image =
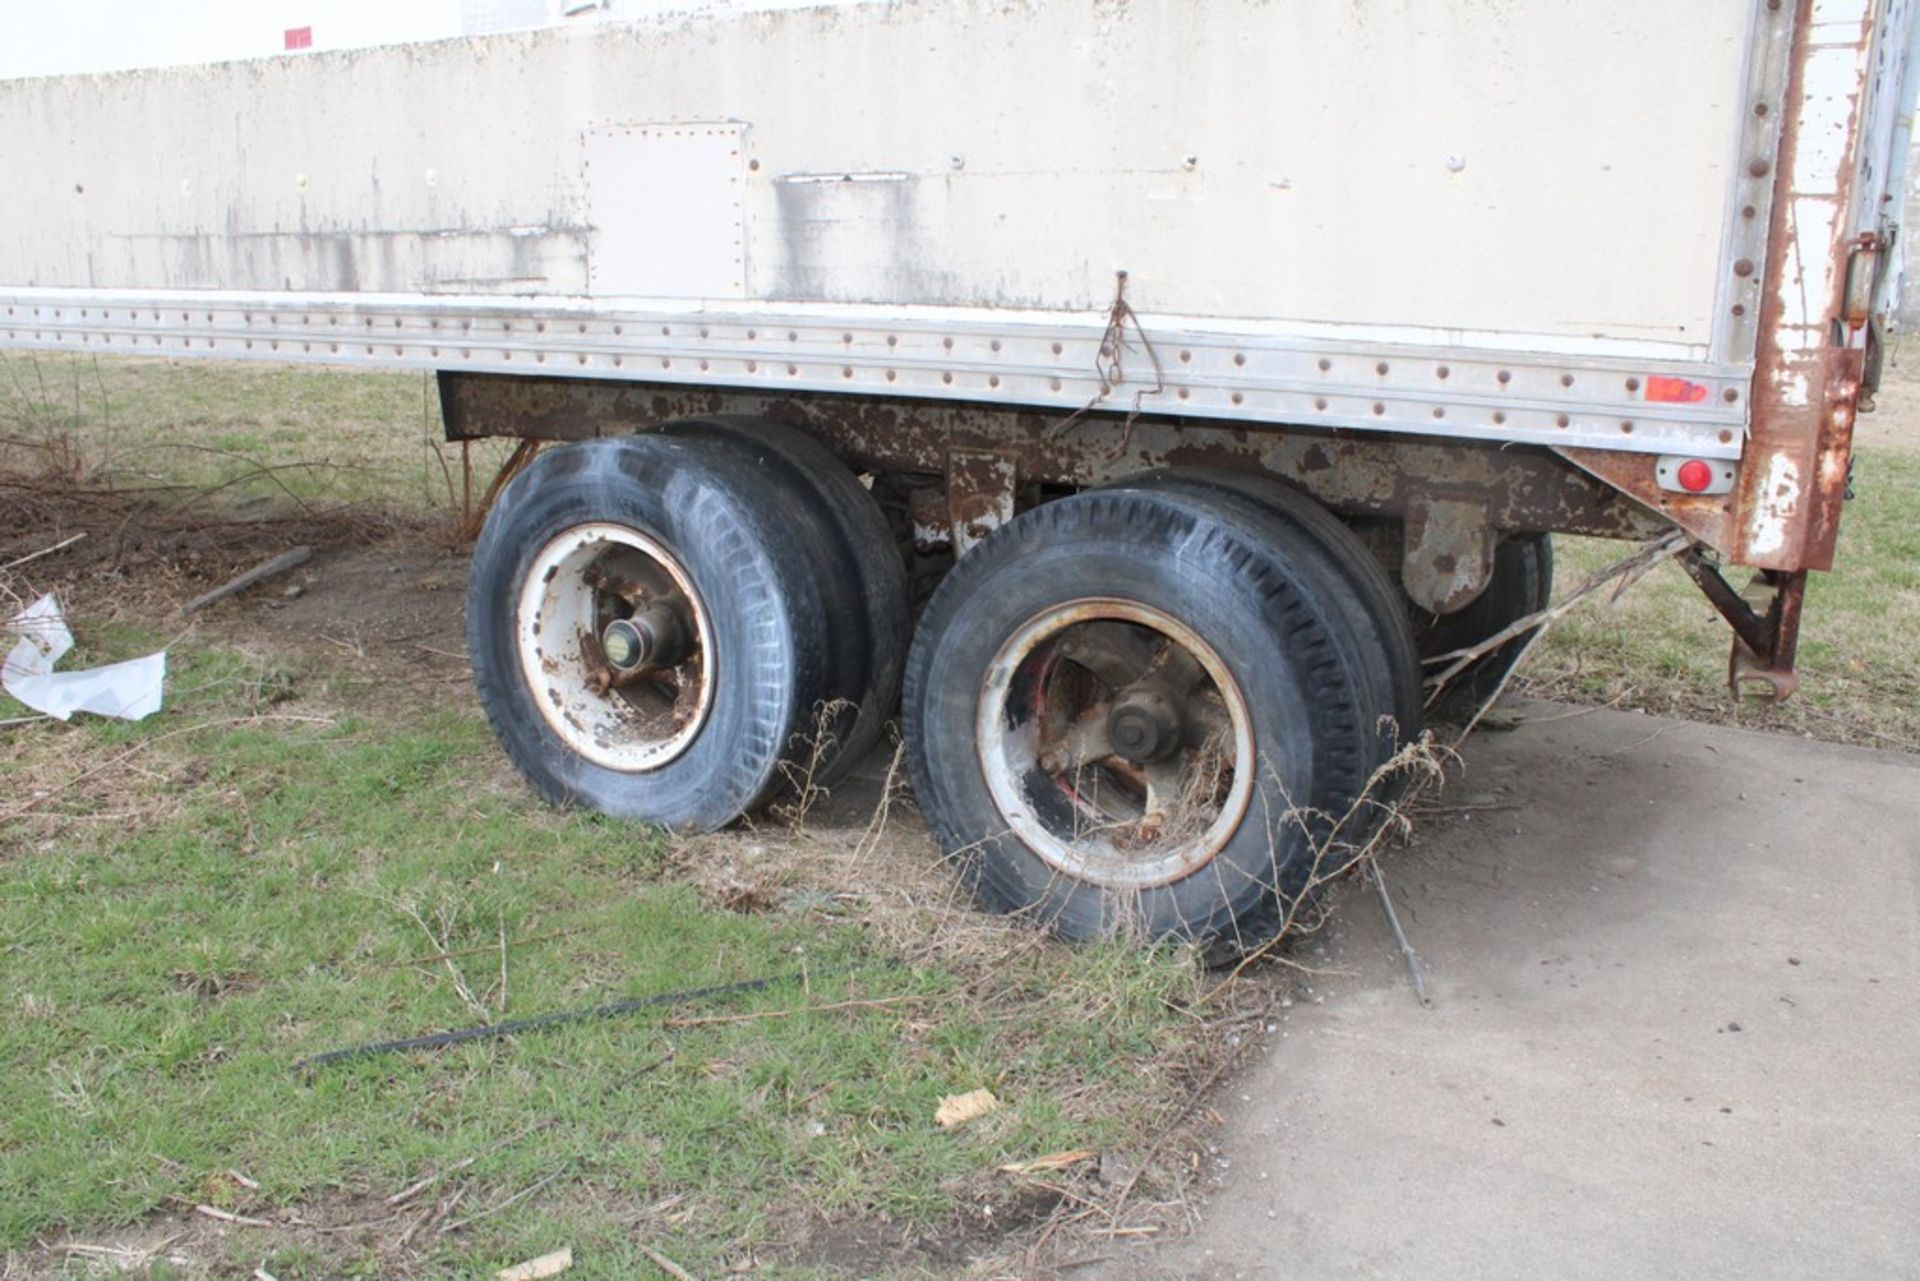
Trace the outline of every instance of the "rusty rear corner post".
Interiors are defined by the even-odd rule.
[[[1776,155],[1748,158],[1750,174],[1772,165],[1773,189],[1759,309],[1748,433],[1734,496],[1729,558],[1759,570],[1772,599],[1762,617],[1694,552],[1684,559],[1687,569],[1735,629],[1728,679],[1737,697],[1743,684],[1762,684],[1776,701],[1791,695],[1807,570],[1831,568],[1846,489],[1854,422],[1865,366],[1871,292],[1849,289],[1856,258],[1879,250],[1877,234],[1851,235],[1852,206],[1864,123],[1868,77],[1863,73],[1874,35],[1871,4],[1852,0],[1858,11],[1850,21],[1814,0],[1767,0],[1770,5],[1792,3],[1793,26]]]
[[[1857,0],[1858,22],[1816,20],[1816,0],[1792,0],[1794,24],[1776,156],[1750,158],[1749,169],[1771,164],[1774,185],[1761,294],[1748,432],[1734,500],[1733,545],[1727,549],[1734,562],[1788,575],[1831,567],[1865,359],[1866,302],[1855,317],[1847,300],[1849,269],[1856,253],[1877,248],[1877,237],[1852,238],[1849,227],[1867,80],[1862,71],[1872,37],[1871,4]]]

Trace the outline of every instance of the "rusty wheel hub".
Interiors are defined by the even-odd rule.
[[[1252,791],[1255,753],[1244,698],[1218,654],[1198,635],[1170,615],[1136,602],[1102,599],[1072,602],[1044,612],[1024,625],[997,655],[982,689],[978,714],[980,758],[987,785],[1010,830],[1049,864],[1077,880],[1113,887],[1147,887],[1176,881],[1205,865],[1238,827]]]
[[[684,568],[668,550],[644,532],[614,523],[596,522],[569,529],[548,542],[533,559],[518,598],[515,629],[521,668],[546,723],[576,754],[605,767],[634,773],[658,768],[679,756],[697,735],[711,706],[712,635],[707,616]]]

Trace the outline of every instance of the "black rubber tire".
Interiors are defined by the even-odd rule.
[[[503,490],[475,546],[468,595],[468,644],[479,699],[508,757],[548,801],[692,831],[711,831],[770,801],[787,783],[793,739],[831,685],[824,602],[811,548],[831,536],[806,505],[742,470],[732,453],[709,442],[650,435],[570,444],[542,454]],[[622,523],[653,536],[682,562],[707,610],[718,656],[707,678],[716,683],[705,725],[677,758],[653,770],[630,773],[603,767],[573,752],[548,726],[519,667],[514,620],[521,583],[543,546],[567,529],[595,520]]]
[[[915,793],[938,843],[957,860],[963,881],[988,910],[1029,915],[1068,939],[1089,939],[1124,929],[1201,944],[1218,960],[1269,940],[1310,878],[1328,814],[1340,813],[1364,787],[1373,754],[1369,687],[1349,659],[1358,647],[1345,613],[1317,590],[1302,537],[1255,534],[1217,511],[1218,497],[1143,489],[1086,492],[1033,509],[994,532],[950,571],[921,618],[907,667],[904,726]],[[1137,601],[1179,619],[1214,647],[1244,695],[1260,765],[1245,818],[1211,861],[1171,885],[1118,891],[1067,878],[1010,832],[983,777],[975,717],[982,681],[1007,639],[1034,616],[1065,601],[1102,596]]]
[[[1211,493],[1234,495],[1258,505],[1268,519],[1305,536],[1309,550],[1317,553],[1319,576],[1329,594],[1347,611],[1350,624],[1360,634],[1366,675],[1382,685],[1374,701],[1381,709],[1377,763],[1384,763],[1403,746],[1418,739],[1423,722],[1424,701],[1417,645],[1403,594],[1359,535],[1311,497],[1275,478],[1223,469],[1179,469],[1150,473],[1124,482],[1122,487],[1162,489],[1204,495]],[[1403,778],[1389,781],[1384,793],[1396,794],[1405,783]],[[1281,537],[1269,523],[1268,537]]]
[[[815,763],[814,784],[826,787],[841,779],[868,754],[897,710],[910,629],[908,581],[902,551],[872,495],[825,446],[798,429],[764,419],[719,415],[664,423],[658,430],[669,435],[712,440],[725,444],[761,471],[767,483],[787,485],[815,508],[831,532],[828,541],[814,550],[824,581],[849,584],[853,597],[848,608],[833,606],[829,629],[838,672],[835,697],[852,705],[830,726],[833,742]]]
[[[1549,606],[1553,582],[1552,540],[1547,533],[1515,533],[1502,538],[1496,548],[1492,575],[1485,590],[1461,611],[1438,616],[1411,606],[1420,655],[1432,657],[1477,645],[1522,618]],[[1534,634],[1528,631],[1486,655],[1453,678],[1435,701],[1435,711],[1452,718],[1470,714],[1494,695]]]

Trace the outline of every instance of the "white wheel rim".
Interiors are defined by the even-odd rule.
[[[1181,880],[1212,861],[1238,828],[1253,794],[1255,755],[1250,717],[1240,688],[1216,652],[1191,629],[1158,609],[1125,600],[1093,597],[1052,607],[1027,622],[1004,644],[989,668],[977,705],[976,736],[981,767],[990,794],[1010,832],[1049,865],[1071,880],[1112,888],[1147,888]],[[1058,748],[1049,746],[1049,725],[1060,720],[1098,719],[1098,702],[1060,709],[1029,703],[1030,686],[1052,684],[1052,665],[1063,637],[1089,623],[1128,624],[1183,650],[1203,672],[1210,706],[1215,699],[1229,724],[1213,731],[1203,742],[1179,749],[1180,769],[1197,789],[1180,793],[1180,805],[1156,807],[1155,790],[1147,784],[1138,821],[1118,820],[1089,783],[1089,768],[1106,771],[1133,767],[1110,752],[1105,765],[1076,762],[1067,770],[1057,769]],[[1119,779],[1108,778],[1113,796],[1125,791]],[[1220,778],[1219,765],[1231,770],[1229,779]],[[1149,830],[1156,812],[1162,819]]]
[[[570,751],[601,767],[628,773],[655,771],[679,757],[698,735],[712,706],[715,648],[707,611],[680,561],[658,539],[631,527],[607,521],[574,526],[550,540],[534,557],[515,603],[514,634],[521,671],[542,719]],[[612,688],[601,683],[613,672],[601,652],[599,637],[607,619],[623,608],[618,592],[589,580],[616,570],[628,588],[666,596],[676,589],[694,626],[695,644],[686,661],[660,676]]]

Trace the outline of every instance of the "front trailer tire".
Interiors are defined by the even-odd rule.
[[[821,443],[797,428],[754,417],[718,415],[670,422],[657,429],[665,434],[717,442],[734,452],[745,468],[762,474],[766,484],[782,487],[813,509],[828,540],[816,548],[815,560],[831,613],[838,686],[849,691],[815,727],[817,756],[810,771],[813,785],[829,787],[846,777],[875,746],[897,711],[909,632],[909,588],[903,555],[875,499],[848,468]]]
[[[478,697],[507,756],[544,798],[682,830],[711,831],[770,801],[791,776],[802,733],[817,706],[836,695],[820,576],[811,551],[831,541],[818,514],[781,487],[742,473],[732,452],[707,441],[649,435],[578,443],[550,450],[512,480],[489,515],[473,556],[468,603],[468,642]],[[573,579],[607,580],[608,571],[592,558],[604,546],[627,578],[650,576],[658,594],[695,601],[705,643],[676,674],[682,695],[653,717],[664,727],[650,740],[620,695],[581,687],[605,661],[580,619],[588,603],[551,605],[559,591],[595,593]],[[529,614],[568,621],[541,634]],[[669,588],[668,572],[684,579],[691,592]],[[547,586],[528,581],[545,564]]]

